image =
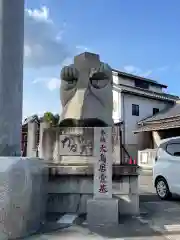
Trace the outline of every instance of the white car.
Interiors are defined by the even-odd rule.
[[[162,140],[157,150],[154,167],[153,168],[153,179],[154,185],[156,189],[157,194],[162,200],[166,200],[172,197],[172,194],[180,195],[180,137],[172,137],[174,138],[170,138]]]

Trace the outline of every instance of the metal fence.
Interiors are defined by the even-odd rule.
[[[146,150],[138,151],[138,163],[140,167],[148,169],[152,169],[155,162],[155,158],[157,149],[144,149]]]

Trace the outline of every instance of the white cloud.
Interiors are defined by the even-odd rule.
[[[33,80],[32,83],[34,84],[47,81],[47,79],[45,78],[37,78]]]
[[[49,9],[46,7],[44,6],[40,9],[42,10],[37,9],[31,10],[33,9],[28,9],[24,10],[28,13],[29,16],[37,20],[38,21],[46,21],[52,23],[52,21],[53,20],[49,19]]]
[[[159,71],[163,72],[169,69],[169,66],[165,66],[157,68],[157,71]]]
[[[45,86],[46,87],[51,91],[53,91],[60,88],[60,79],[59,79],[55,77],[53,78],[38,78],[34,79],[32,83],[34,84],[43,83]]]
[[[82,51],[90,51],[90,49],[85,46],[81,45],[77,45],[76,48],[79,52],[79,50]]]
[[[149,77],[152,73],[153,71],[152,70],[148,70],[144,72],[145,71],[143,71],[139,68],[132,65],[126,65],[128,66],[124,66],[123,69],[127,72],[134,75],[137,75],[145,77]]]
[[[133,74],[138,74],[140,71],[140,69],[132,65],[128,65],[123,67],[126,72]]]
[[[124,66],[123,69],[125,71],[131,74],[145,77],[148,77],[152,75],[152,73],[157,72],[163,72],[168,70],[169,68],[169,66],[163,66],[155,69],[144,71],[140,68],[136,67],[132,65],[126,65],[128,66]]]
[[[153,73],[153,70],[148,70],[139,74],[141,75],[139,76],[148,77]]]
[[[61,65],[62,67],[65,66],[69,65],[73,63],[73,58],[69,58],[71,57],[67,58],[63,61]]]
[[[56,78],[54,78],[50,79],[47,83],[47,86],[50,91],[52,91],[56,89],[59,89],[60,87],[60,79]]]
[[[49,10],[47,7],[43,7],[40,9],[25,9],[25,37],[24,41],[25,63],[25,67],[29,67],[34,68],[44,67],[56,65],[60,65],[68,58],[72,56],[69,50],[67,45],[63,41],[63,35],[66,25],[64,24],[61,29],[57,29],[56,25],[55,25],[50,17]]]

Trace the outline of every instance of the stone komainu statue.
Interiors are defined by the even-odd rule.
[[[63,150],[59,148],[60,135],[64,137],[66,141],[71,135],[78,135],[78,137],[83,137],[80,143],[93,146],[94,132],[92,127],[107,126],[112,126],[113,124],[112,116],[113,106],[112,79],[112,69],[106,64],[100,62],[98,55],[90,53],[84,53],[74,58],[74,64],[64,67],[61,72],[61,80],[60,93],[62,108],[62,113],[60,117],[60,127],[56,128],[48,128],[41,131],[42,135],[40,156],[46,160],[64,163],[68,162],[68,165],[72,159],[72,163],[80,161],[83,162],[83,158],[79,158],[79,155],[75,160],[75,156],[70,158],[64,155],[65,156],[60,157],[60,151]],[[84,162],[89,161],[89,158],[84,160]],[[68,141],[65,143],[68,144]]]
[[[86,126],[92,127],[97,126],[110,126],[113,124],[112,115],[113,105],[112,82],[112,71],[108,64],[100,62],[98,55],[90,53],[84,53],[74,58],[74,64],[64,67],[61,72],[61,82],[60,93],[62,108],[62,113],[60,119],[60,126],[64,126],[73,127],[77,126],[81,127]]]

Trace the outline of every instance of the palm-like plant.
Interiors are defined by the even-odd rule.
[[[54,115],[54,114],[50,112],[46,112],[45,114],[44,112],[43,121],[50,123],[50,124],[55,126],[58,125],[59,121],[59,115],[57,114]]]

